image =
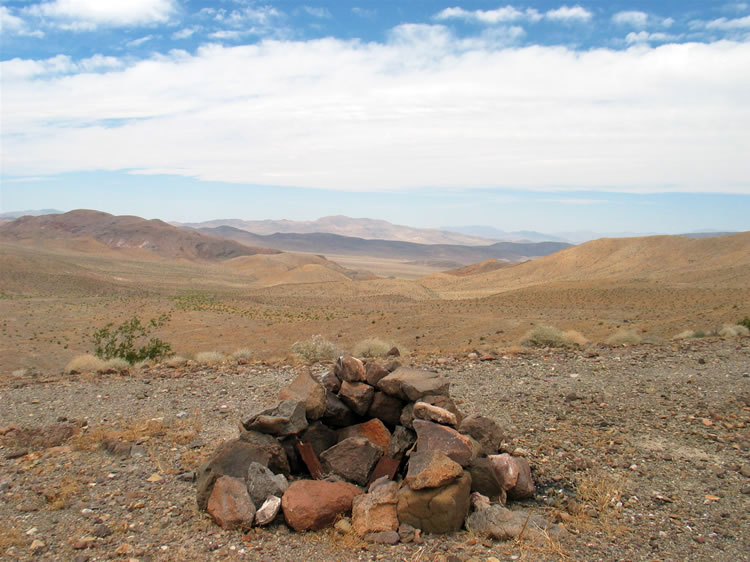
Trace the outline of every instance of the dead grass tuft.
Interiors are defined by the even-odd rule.
[[[216,351],[204,351],[196,354],[195,356],[195,360],[198,364],[206,366],[216,365],[221,363],[225,361],[226,357],[223,353]]]
[[[24,534],[17,528],[6,524],[1,526],[0,527],[0,553],[5,553],[10,547],[20,547],[25,545]]]
[[[114,358],[107,360],[104,364],[102,371],[110,371],[112,370],[120,372],[127,371],[131,366],[129,362],[121,358]]]
[[[554,326],[544,325],[540,325],[528,331],[521,341],[521,345],[527,347],[547,347],[554,348],[577,347],[583,347],[587,342],[586,338],[580,333],[574,330],[570,330],[563,332]]]
[[[88,354],[75,356],[66,366],[63,371],[67,374],[102,372],[105,368],[105,362],[94,355]]]
[[[79,493],[82,488],[82,482],[77,478],[66,476],[55,486],[44,493],[47,500],[49,509],[54,510],[60,510],[69,507],[71,499]]]
[[[564,340],[569,346],[584,347],[588,344],[588,340],[584,335],[579,332],[575,330],[568,330],[563,333]]]
[[[622,329],[609,336],[606,340],[606,344],[614,346],[631,345],[639,345],[642,341],[642,337],[633,329]]]
[[[233,353],[231,357],[235,360],[239,362],[244,362],[248,361],[252,358],[254,353],[251,349],[247,348],[242,348],[237,350]]]
[[[188,361],[188,359],[184,357],[179,355],[175,355],[165,360],[163,364],[171,368],[178,368],[184,366]]]
[[[380,358],[385,357],[390,350],[394,347],[398,348],[401,355],[404,355],[404,350],[399,346],[392,342],[386,341],[376,337],[371,337],[357,343],[353,348],[352,355],[356,357],[375,358]]]
[[[695,331],[691,330],[685,330],[675,335],[672,339],[677,341],[682,340],[688,339],[696,337],[696,335]]]
[[[334,360],[340,355],[340,351],[334,343],[326,339],[321,334],[317,334],[306,340],[302,340],[294,342],[291,347],[291,351],[299,360],[311,363]]]
[[[746,337],[750,334],[750,330],[743,325],[724,325],[718,333],[719,336],[723,338]]]
[[[583,504],[582,508],[575,510],[574,521],[575,525],[580,528],[599,526],[610,536],[622,534],[626,529],[619,522],[620,503],[626,482],[624,478],[602,471],[597,471],[586,474],[577,484],[577,490],[580,500]],[[593,522],[592,516],[597,522]]]

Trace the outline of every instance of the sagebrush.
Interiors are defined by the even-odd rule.
[[[569,330],[564,332],[554,326],[544,325],[539,325],[527,332],[521,341],[521,345],[528,347],[557,347],[561,348],[566,347],[583,347],[587,342],[586,338],[580,333],[574,330]]]
[[[169,316],[165,314],[144,323],[135,315],[115,328],[113,322],[94,332],[92,339],[94,346],[94,354],[98,357],[105,360],[116,358],[122,359],[131,364],[147,360],[158,360],[170,356],[172,353],[170,344],[158,338],[150,337],[153,330],[159,328],[169,321]]]
[[[394,347],[399,348],[394,343],[386,341],[376,337],[371,337],[357,343],[352,350],[352,355],[356,357],[376,358],[385,357],[390,350]],[[401,349],[398,350],[401,354]]]
[[[321,334],[317,334],[308,339],[297,341],[292,344],[291,349],[292,353],[299,359],[311,363],[322,361],[333,360],[340,355],[340,351],[334,343],[326,339]]]

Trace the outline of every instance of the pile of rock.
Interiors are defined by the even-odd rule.
[[[250,415],[242,424],[240,438],[223,443],[208,462],[199,469],[197,477],[197,500],[199,508],[207,511],[223,528],[244,528],[271,523],[282,513],[286,523],[296,531],[315,530],[329,526],[350,513],[352,530],[371,541],[390,543],[418,539],[420,532],[447,533],[466,527],[479,534],[499,538],[514,536],[508,528],[527,528],[527,515],[504,508],[505,500],[531,497],[535,490],[528,461],[499,451],[503,433],[495,422],[483,416],[464,416],[449,395],[449,380],[438,373],[402,367],[395,361],[385,363],[344,356],[338,359],[332,371],[318,379],[304,372],[280,393],[276,406]]]

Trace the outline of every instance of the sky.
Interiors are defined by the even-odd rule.
[[[0,0],[0,212],[53,208],[65,211],[80,207],[175,221],[197,221],[221,218],[310,220],[337,213],[423,227],[486,225],[505,230],[679,233],[702,230],[750,230],[750,1],[628,0],[565,3],[545,0],[523,3],[413,0],[339,1],[165,0]]]

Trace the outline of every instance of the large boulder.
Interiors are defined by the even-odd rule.
[[[416,419],[412,422],[417,435],[417,450],[439,450],[463,467],[468,466],[471,461],[478,456],[478,446],[470,437],[463,435],[451,428],[442,425],[427,421]]]
[[[305,429],[308,425],[306,415],[306,402],[295,399],[291,399],[282,401],[275,406],[256,413],[250,416],[243,424],[245,429],[278,436],[286,436],[296,434]]]
[[[374,397],[375,389],[366,383],[343,381],[339,393],[339,397],[352,411],[361,416],[365,416],[371,405]]]
[[[360,360],[349,355],[339,356],[335,364],[333,372],[342,382],[346,381],[351,382],[361,382],[366,380],[366,374],[364,365]]]
[[[265,448],[254,443],[250,443],[241,439],[235,439],[224,442],[215,452],[211,459],[202,465],[197,471],[197,502],[199,509],[206,510],[208,501],[216,481],[223,476],[228,476],[240,479],[243,483],[247,475],[249,465],[255,461],[265,466],[269,463],[270,456]]]
[[[342,441],[350,437],[363,437],[369,440],[375,445],[385,451],[389,449],[391,438],[391,434],[380,419],[374,418],[366,422],[350,426],[339,430],[338,435],[338,441]]]
[[[374,532],[395,531],[399,525],[397,514],[397,503],[398,483],[382,478],[371,484],[367,493],[354,498],[352,510],[352,525],[356,533],[361,536]]]
[[[503,438],[502,431],[495,421],[487,417],[478,415],[470,415],[463,419],[458,427],[459,432],[470,436],[476,440],[481,446],[481,454],[485,456],[496,454],[501,445]]]
[[[379,459],[383,454],[383,449],[373,444],[369,439],[362,437],[349,437],[323,452],[320,457],[325,469],[353,482],[363,485],[367,483],[370,473]]]
[[[448,395],[449,389],[449,379],[437,373],[404,367],[399,367],[378,382],[377,387],[384,392],[391,395],[407,401],[415,401],[427,395]]]
[[[418,490],[426,488],[435,488],[445,486],[463,474],[462,467],[438,450],[419,450],[409,457],[408,470],[405,480],[412,490]]]
[[[255,520],[256,508],[248,493],[244,480],[228,476],[222,476],[217,479],[207,502],[207,510],[218,525],[225,529],[250,528]]]
[[[353,499],[363,493],[357,486],[344,482],[336,482],[305,480],[293,482],[282,497],[282,509],[286,522],[297,532],[322,529],[333,524],[337,517],[351,513]]]
[[[278,397],[279,401],[292,400],[301,401],[305,403],[307,421],[316,420],[323,416],[326,410],[325,389],[307,370],[296,377],[288,386],[281,390]]]
[[[247,490],[256,508],[260,508],[269,496],[276,496],[281,497],[284,492],[288,487],[288,483],[286,479],[283,475],[276,475],[269,469],[260,463],[254,462],[249,465],[246,480]]]
[[[406,484],[402,484],[398,494],[397,512],[399,521],[431,533],[446,533],[460,530],[468,513],[470,502],[471,477],[466,471],[460,477],[448,485],[437,488],[427,488],[419,490],[413,490]]]

